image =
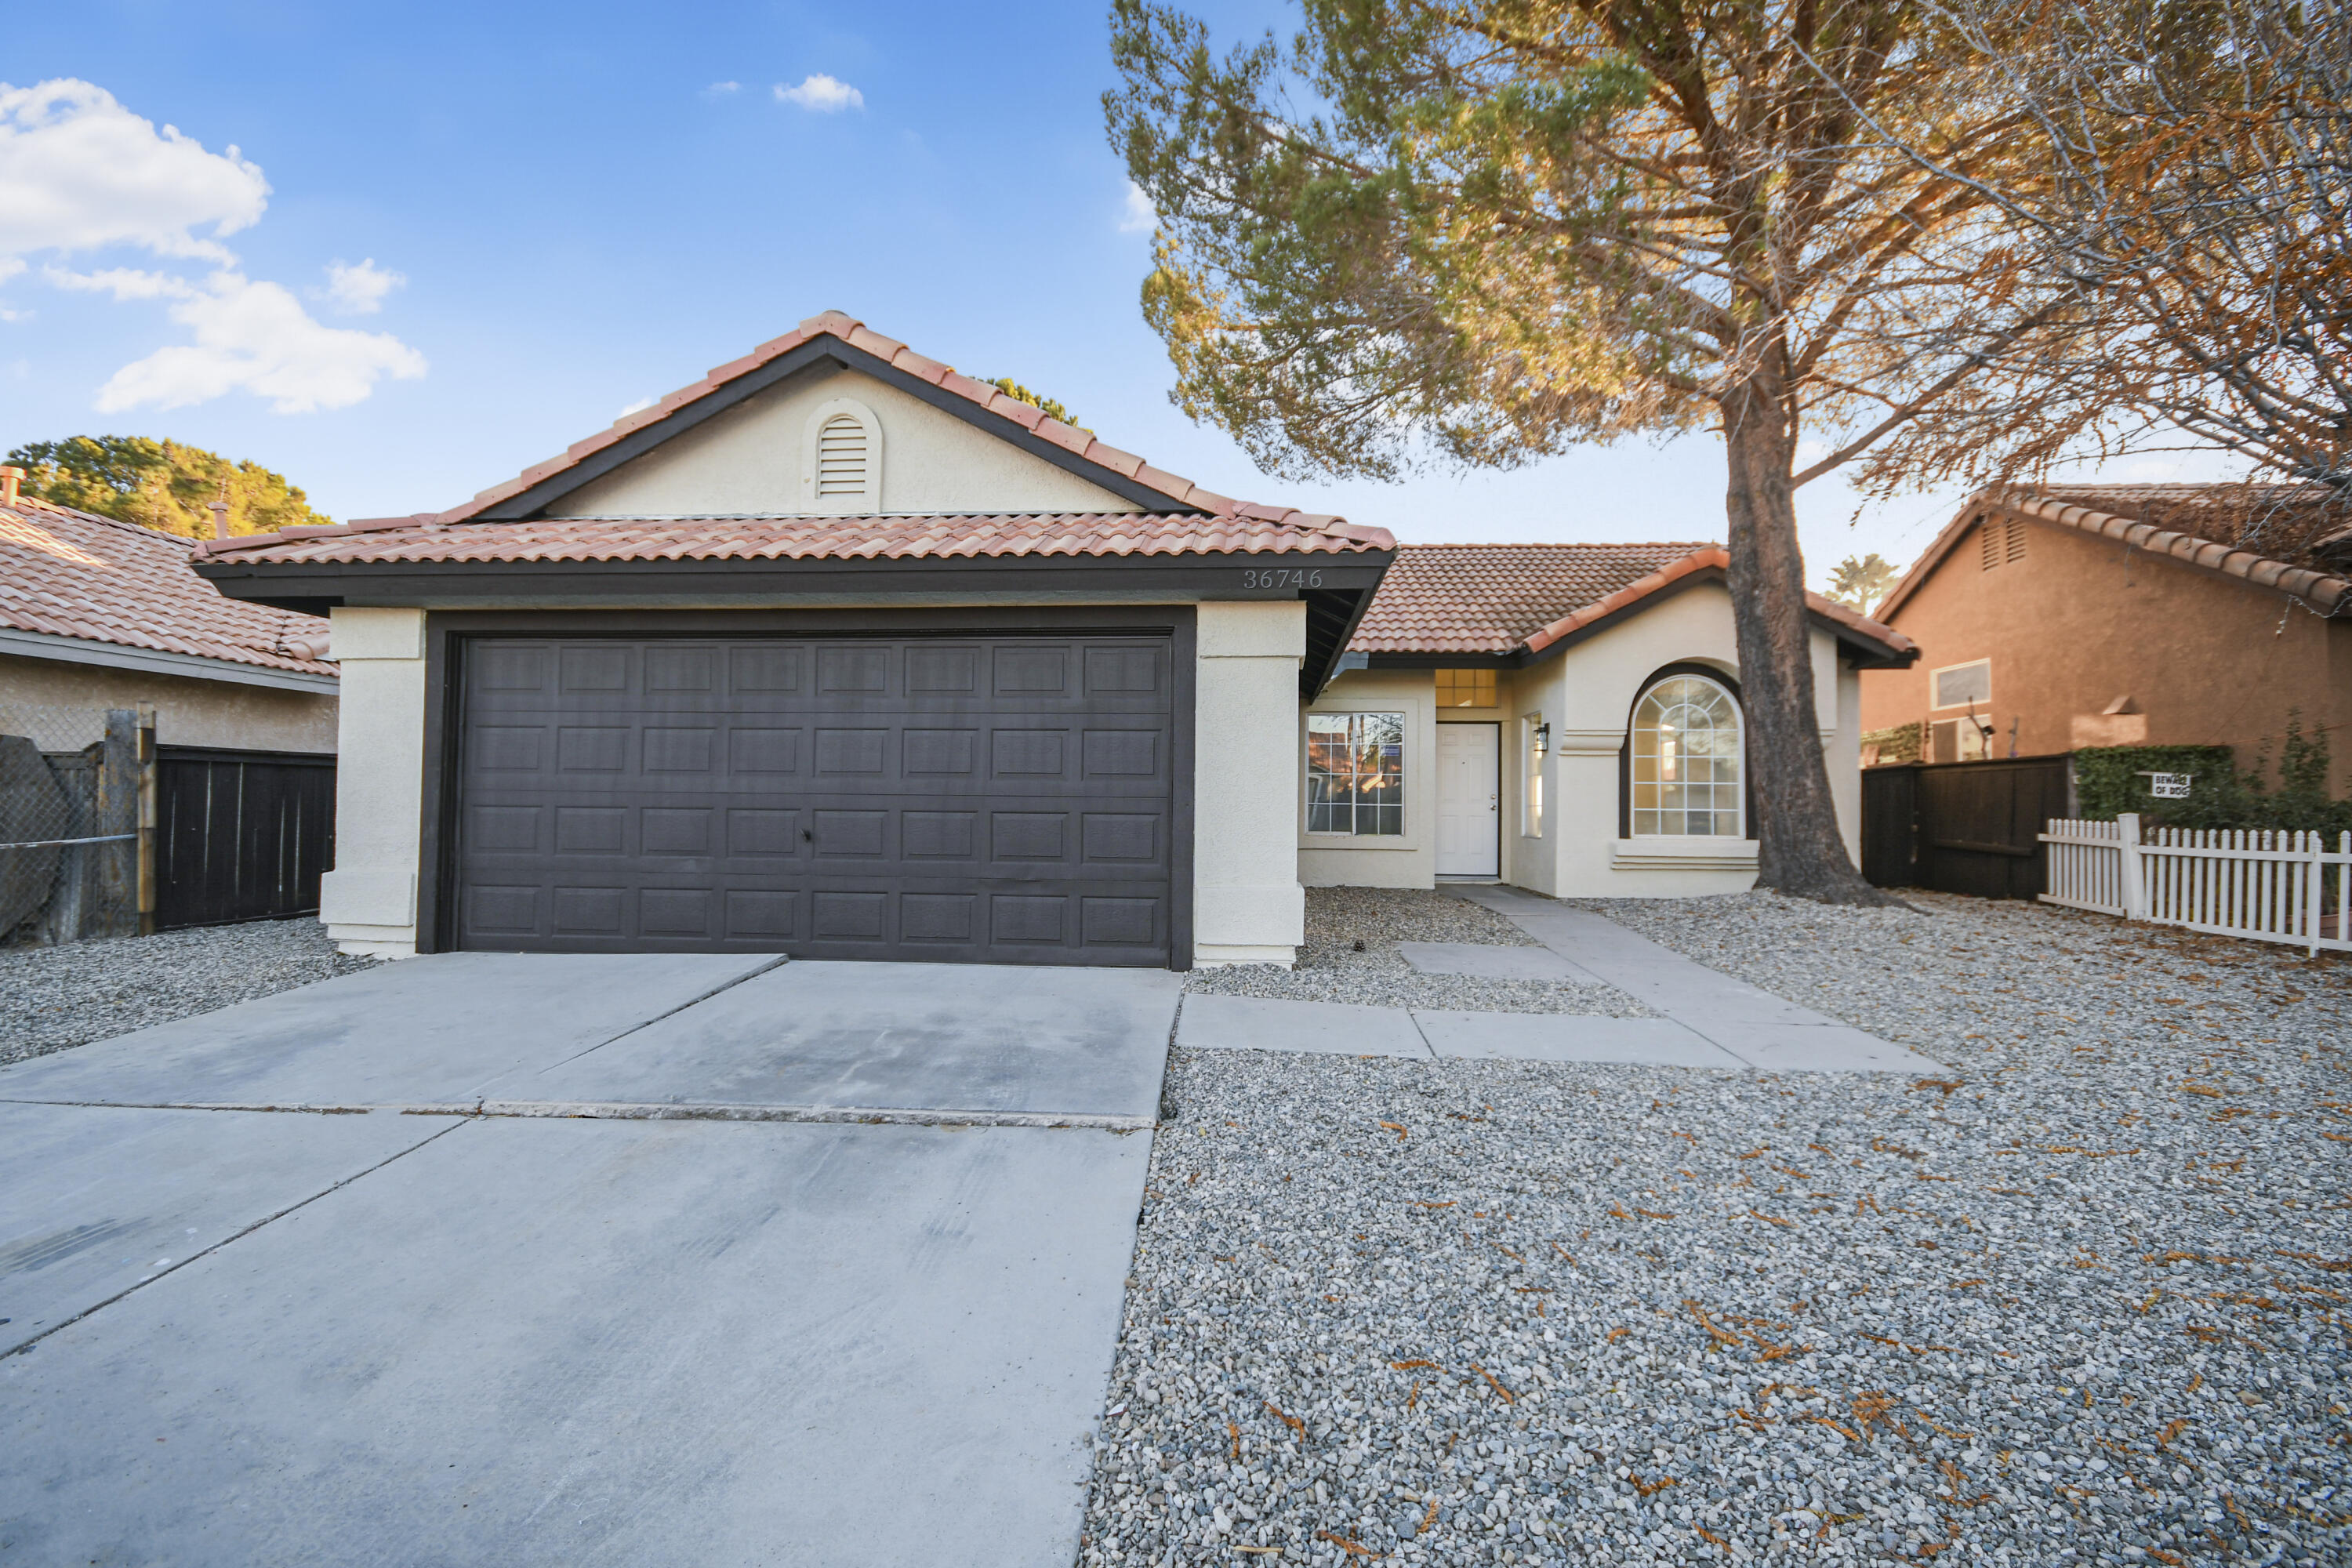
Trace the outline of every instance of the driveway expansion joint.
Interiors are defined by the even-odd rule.
[[[1151,1130],[1159,1124],[1155,1116],[975,1110],[665,1102],[648,1103],[486,1100],[465,1104],[391,1107],[404,1115],[464,1117],[473,1119],[573,1119],[637,1121],[679,1121],[1096,1130],[1123,1132]]]

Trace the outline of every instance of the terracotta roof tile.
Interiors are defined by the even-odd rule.
[[[226,598],[189,568],[194,542],[104,517],[21,497],[15,509],[0,509],[0,626],[315,675],[337,676],[337,666],[289,652],[296,641],[326,645],[329,628],[325,620]]]
[[[1352,652],[1497,654],[1539,650],[1607,617],[1696,572],[1727,568],[1727,555],[1721,546],[1697,543],[1402,545],[1349,645]],[[1910,638],[1843,605],[1808,593],[1808,610],[1901,652],[1916,651]]]
[[[2341,545],[2352,542],[2346,522],[2352,502],[2325,485],[2221,483],[1993,488],[1971,496],[1877,608],[1878,616],[1894,616],[1979,519],[1990,511],[2025,518],[2119,542],[2294,596],[2324,616],[2352,613],[2352,580]]]
[[[213,542],[203,558],[286,563],[435,562],[872,559],[1209,553],[1357,553],[1384,552],[1392,546],[1386,532],[1297,514],[1285,521],[1186,513],[1076,513],[982,516],[586,518],[447,523],[433,519],[385,520],[364,526]]]
[[[1182,477],[1151,467],[1147,460],[1097,441],[1092,432],[1048,417],[1035,408],[878,333],[844,313],[828,310],[803,321],[794,330],[707,373],[700,380],[662,397],[651,407],[621,417],[608,428],[570,445],[562,455],[528,467],[514,479],[478,492],[469,501],[438,514],[444,522],[457,523],[529,489],[635,432],[719,390],[725,384],[817,338],[829,335],[963,398],[986,412],[1015,421],[1037,436],[1166,495],[1171,503],[1213,511],[1231,511],[1236,503]]]

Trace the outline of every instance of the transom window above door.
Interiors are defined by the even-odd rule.
[[[1737,705],[1725,687],[1698,676],[1672,676],[1654,684],[1636,706],[1632,736],[1632,832],[1637,837],[1742,836],[1743,828],[1741,721]]]
[[[1440,668],[1435,673],[1436,701],[1439,707],[1485,709],[1496,707],[1497,700],[1496,672],[1490,668]]]
[[[1398,712],[1311,713],[1307,719],[1307,832],[1362,836],[1401,836],[1404,833],[1402,773],[1404,716]]]

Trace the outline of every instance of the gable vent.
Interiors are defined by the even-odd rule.
[[[868,492],[868,456],[866,436],[862,423],[852,415],[839,414],[826,420],[818,433],[816,460],[816,492],[819,498],[864,496]]]

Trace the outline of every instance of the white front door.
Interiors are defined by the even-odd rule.
[[[1499,876],[1499,799],[1500,724],[1441,722],[1438,726],[1438,828],[1435,871],[1440,876]]]

